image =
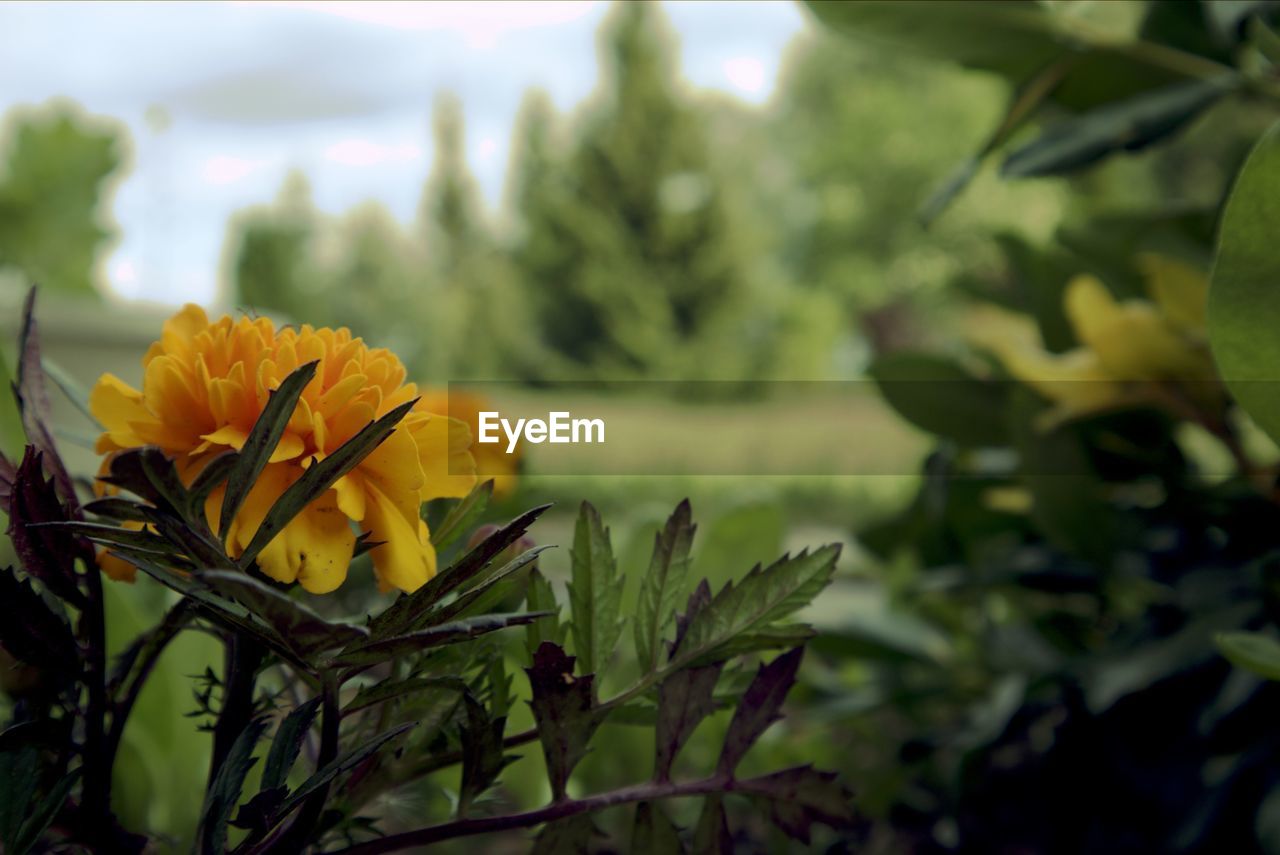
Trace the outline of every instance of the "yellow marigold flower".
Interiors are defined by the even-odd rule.
[[[156,445],[172,457],[181,476],[189,481],[218,453],[241,448],[274,388],[300,365],[318,359],[316,375],[306,387],[281,440],[229,529],[228,549],[233,558],[242,553],[275,500],[302,475],[309,463],[332,452],[373,420],[419,395],[398,358],[386,349],[370,348],[346,329],[277,327],[268,318],[224,317],[211,323],[202,308],[189,304],[164,324],[162,336],[145,355],[142,391],[104,373],[92,391],[89,408],[106,429],[97,442],[97,452],[108,455],[142,445]],[[256,562],[269,577],[319,593],[332,591],[344,581],[356,539],[353,523],[381,544],[370,551],[381,589],[415,590],[436,573],[436,557],[418,510],[423,500],[466,495],[475,482],[474,465],[469,455],[470,432],[464,423],[435,414],[420,400],[387,439],[331,489],[311,503],[261,553]],[[205,503],[210,526],[217,531],[224,489],[219,487]],[[112,577],[132,576],[122,561],[107,559],[101,566]]]
[[[518,442],[513,453],[506,454],[507,444],[503,443],[476,444],[471,447],[479,480],[494,480],[494,496],[501,498],[511,495],[516,488],[520,464],[524,451],[524,442]],[[428,411],[446,415],[466,423],[473,437],[478,436],[480,411],[493,411],[493,404],[482,395],[456,390],[428,389],[422,391],[422,402]]]
[[[1173,384],[1194,404],[1212,407],[1221,395],[1205,332],[1205,307],[1207,303],[1207,278],[1193,267],[1154,255],[1140,259],[1151,299],[1117,300],[1101,281],[1090,275],[1077,276],[1068,284],[1064,296],[1064,311],[1080,346],[1064,353],[1051,353],[1007,329],[982,330],[972,336],[977,344],[997,355],[1009,373],[1054,402],[1049,423],[1142,401],[1160,404],[1164,399],[1157,388],[1162,384]]]

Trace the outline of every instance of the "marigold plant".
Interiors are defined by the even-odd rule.
[[[276,500],[310,466],[352,438],[362,427],[419,395],[399,359],[387,349],[371,348],[345,328],[277,327],[269,318],[223,317],[211,323],[200,306],[188,305],[165,323],[161,339],[145,354],[142,390],[136,390],[112,374],[103,375],[91,393],[90,408],[106,429],[96,444],[107,472],[114,454],[152,444],[173,457],[180,475],[189,482],[214,458],[228,450],[240,451],[273,392],[284,378],[310,360],[318,363],[273,453],[228,531],[231,555],[238,558]],[[295,582],[315,593],[331,592],[343,582],[357,540],[352,522],[379,543],[371,552],[380,587],[412,592],[436,574],[436,557],[418,507],[432,498],[465,496],[475,482],[467,424],[432,413],[421,398],[380,447],[304,509],[257,557],[262,571],[279,582]],[[211,528],[218,529],[225,487],[211,491],[204,505]],[[135,570],[123,561],[107,559],[102,566],[115,578],[132,578]]]

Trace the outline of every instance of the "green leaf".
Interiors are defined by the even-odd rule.
[[[535,520],[551,506],[547,504],[527,511],[493,533],[451,566],[442,571],[413,593],[400,596],[394,603],[370,621],[371,638],[378,639],[399,635],[421,626],[433,607],[447,594],[468,584],[508,547],[519,540]]]
[[[39,777],[39,753],[33,745],[24,745],[15,749],[0,752],[0,839],[4,844],[4,852],[16,851],[21,837],[22,825],[28,814],[28,808],[35,792]]]
[[[442,549],[452,543],[465,533],[482,516],[492,497],[494,483],[491,478],[478,485],[463,499],[452,507],[441,523],[432,530],[431,542],[438,549]]]
[[[811,553],[805,551],[794,557],[785,556],[767,568],[757,565],[739,584],[729,583],[716,594],[711,603],[691,620],[678,655],[678,662],[685,663],[700,661],[741,634],[760,631],[811,602],[829,583],[841,550],[839,544],[831,544]]]
[[[1007,403],[1007,385],[980,380],[949,360],[925,354],[896,353],[877,360],[869,371],[885,399],[903,418],[927,432],[953,440],[963,445],[982,446],[1004,445],[1009,441],[1005,415]]]
[[[662,530],[655,538],[653,553],[647,573],[641,583],[635,623],[635,641],[638,660],[643,672],[651,672],[657,669],[661,654],[661,638],[673,620],[676,607],[683,590],[689,566],[689,554],[696,527],[692,524],[690,503],[686,498],[677,507]]]
[[[571,555],[572,580],[568,585],[574,650],[583,674],[595,674],[609,658],[620,635],[624,620],[620,614],[621,596],[625,579],[619,576],[610,541],[609,530],[603,526],[599,513],[589,503],[583,502],[575,529],[574,544]]]
[[[1235,665],[1271,680],[1280,680],[1280,641],[1269,635],[1255,632],[1227,632],[1215,635],[1215,643],[1224,656]]]
[[[286,489],[269,510],[240,558],[241,567],[246,567],[308,504],[326,491],[344,475],[355,467],[390,435],[417,400],[404,403],[368,425],[323,460],[313,461],[301,477]]]
[[[225,545],[231,524],[280,441],[304,390],[316,373],[319,361],[311,361],[301,366],[284,379],[277,388],[270,393],[268,402],[250,432],[229,475],[220,514],[219,538]]]
[[[593,838],[604,836],[588,814],[580,814],[547,823],[539,833],[529,855],[588,855],[591,850],[590,843]]]
[[[210,786],[205,798],[200,827],[200,851],[209,855],[221,855],[226,849],[227,828],[231,813],[239,800],[246,776],[257,760],[253,756],[253,750],[266,729],[266,722],[260,719],[253,719],[237,737]]]
[[[1180,82],[1105,105],[1047,126],[1038,137],[1010,154],[1002,164],[1001,175],[1014,178],[1062,174],[1087,166],[1115,152],[1140,150],[1173,134],[1224,96],[1240,87],[1242,79],[1234,74],[1214,79]]]
[[[466,709],[466,722],[460,729],[463,759],[458,799],[457,815],[462,818],[476,798],[493,785],[503,768],[515,758],[503,753],[503,742],[506,720],[504,716],[491,717],[486,709],[469,692],[462,696]]]
[[[712,793],[705,798],[693,838],[693,851],[710,855],[733,855],[734,851],[733,838],[727,824],[727,819],[723,804],[723,793]]]
[[[643,801],[636,805],[630,852],[636,855],[678,855],[685,851],[677,829],[663,810],[655,802]]]
[[[466,682],[456,677],[413,677],[395,681],[383,680],[375,684],[361,688],[353,699],[344,706],[342,715],[346,716],[381,703],[416,694],[423,691],[437,689],[461,694],[469,691]]]
[[[288,775],[299,755],[302,744],[320,708],[321,698],[317,697],[300,705],[291,711],[279,724],[268,752],[260,786],[261,790],[269,790],[286,785]]]
[[[1280,281],[1280,255],[1276,251],[1276,235],[1280,233],[1280,123],[1273,125],[1252,151],[1238,176],[1223,213],[1209,297],[1208,330],[1218,368],[1236,400],[1272,439],[1280,442],[1280,395],[1276,395],[1280,372],[1280,303],[1275,298],[1276,283]]]
[[[487,576],[483,582],[467,590],[452,601],[432,611],[422,622],[428,625],[432,625],[471,615],[499,605],[509,590],[510,577],[535,562],[540,554],[555,547],[551,544],[527,550]]]
[[[530,623],[526,629],[526,648],[531,662],[535,652],[544,641],[558,645],[562,643],[564,633],[559,624],[560,607],[551,584],[537,569],[530,572],[526,597],[526,606],[529,612],[542,612],[546,615]]]
[[[238,571],[206,571],[197,574],[197,578],[219,593],[244,605],[274,629],[302,657],[345,645],[361,643],[369,637],[366,628],[344,623],[330,622],[306,606],[267,584]]]
[[[328,784],[337,777],[355,767],[382,749],[386,744],[415,727],[417,722],[410,722],[398,726],[376,736],[356,748],[352,749],[318,770],[289,795],[277,813],[277,819],[283,818],[303,803],[310,795]]]
[[[49,827],[69,796],[71,791],[81,774],[81,769],[77,768],[66,774],[59,780],[31,811],[22,825],[15,846],[5,850],[16,855],[21,855],[32,850],[45,830]]]
[[[338,667],[362,667],[386,661],[396,657],[429,649],[443,645],[459,643],[509,627],[529,624],[544,615],[535,613],[497,614],[474,616],[434,626],[402,636],[373,640],[344,650],[333,659],[331,665]]]

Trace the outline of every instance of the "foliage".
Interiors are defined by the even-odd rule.
[[[1252,420],[1272,431],[1268,312],[1261,297],[1271,265],[1273,136],[1266,136],[1237,179],[1214,247],[1214,209],[1098,211],[1083,203],[1047,249],[1002,235],[1003,269],[962,275],[954,285],[987,306],[973,315],[979,348],[892,354],[872,368],[887,401],[907,420],[938,437],[914,500],[901,513],[861,527],[859,538],[889,569],[891,605],[938,645],[871,649],[879,662],[861,684],[862,702],[832,693],[825,702],[864,731],[892,735],[858,775],[866,807],[891,846],[923,851],[1253,851],[1274,849],[1275,753],[1266,711],[1275,701],[1275,584],[1274,527],[1280,520],[1274,447],[1259,442]],[[1078,10],[1043,3],[864,4],[810,4],[821,19],[849,33],[922,50],[1010,78],[1019,85],[1004,121],[933,204],[935,215],[988,157],[1001,156],[1006,177],[1078,172],[1127,151],[1172,143],[1176,134],[1227,97],[1274,101],[1273,72],[1262,55],[1271,8],[1260,4],[1171,3],[1109,4]],[[1114,38],[1115,18],[1125,13],[1134,17],[1130,38]],[[1205,327],[1204,268],[1216,252]],[[826,635],[818,652],[851,652]],[[1093,175],[1072,185],[1087,195]]]
[[[110,190],[108,183],[125,165],[127,138],[120,127],[96,117],[89,118],[70,105],[60,104],[37,113],[12,110],[6,117],[0,174],[0,268],[9,268],[52,289],[93,294],[98,286],[97,262],[100,251],[115,236],[101,209],[102,199]]]
[[[6,770],[0,825],[6,852],[71,844],[111,852],[144,851],[147,829],[125,829],[112,812],[112,773],[128,718],[163,649],[184,631],[211,632],[225,647],[224,667],[201,678],[197,714],[211,719],[212,761],[194,840],[197,852],[334,851],[357,853],[387,852],[468,835],[542,826],[534,850],[582,845],[596,832],[591,815],[616,805],[637,804],[635,838],[683,845],[661,806],[669,798],[705,797],[703,828],[726,829],[725,795],[736,794],[766,804],[779,829],[806,842],[815,822],[842,827],[852,820],[848,796],[832,775],[805,765],[759,775],[738,773],[741,759],[775,719],[797,676],[807,629],[788,620],[827,586],[839,551],[833,546],[784,558],[712,593],[705,579],[689,593],[684,578],[693,527],[687,503],[677,509],[656,541],[635,641],[645,663],[623,691],[602,698],[600,680],[616,665],[611,653],[627,622],[621,606],[622,583],[607,532],[593,507],[583,504],[574,549],[575,578],[565,625],[555,593],[535,571],[539,547],[512,553],[545,506],[483,534],[428,582],[357,624],[327,617],[262,573],[255,559],[271,537],[386,438],[408,407],[398,408],[310,467],[271,507],[243,553],[229,552],[225,532],[211,529],[203,509],[212,489],[224,488],[222,519],[232,518],[281,441],[315,365],[307,364],[283,379],[243,446],[184,479],[166,454],[151,446],[115,452],[107,479],[119,493],[82,504],[46,429],[48,411],[29,299],[17,393],[30,444],[19,465],[0,458],[10,530],[22,567],[0,573],[0,645],[39,674],[43,692],[27,695],[0,736],[0,762]],[[575,771],[602,723],[639,704],[653,709],[655,772],[650,780],[586,796],[570,792]],[[102,545],[178,596],[166,616],[112,663],[106,662],[104,593],[93,545]],[[452,815],[422,827],[381,833],[366,812],[434,772],[461,765]],[[505,810],[490,797],[513,758],[507,751],[536,740],[541,746],[553,800],[534,810]],[[672,762],[699,723],[724,706],[735,708],[715,767],[690,780],[673,775]],[[534,727],[511,733],[507,725],[513,701],[502,630],[523,626],[528,636],[524,662]],[[455,529],[488,499],[486,487],[456,506]],[[714,694],[721,677],[746,685],[739,699]],[[762,652],[786,650],[752,674],[746,669]],[[504,609],[513,596],[527,611]]]

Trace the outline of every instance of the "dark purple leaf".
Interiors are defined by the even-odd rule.
[[[4,454],[0,452],[0,509],[8,509],[12,488],[16,475],[16,468],[13,464]]]
[[[586,753],[590,739],[601,720],[593,705],[593,675],[573,676],[575,657],[567,656],[562,647],[545,641],[534,654],[532,667],[526,669],[532,689],[531,704],[543,750],[554,799],[558,802],[566,797],[566,784],[573,769]]]
[[[97,572],[93,547],[69,528],[48,523],[66,523],[74,518],[73,513],[61,501],[54,482],[45,479],[42,464],[43,454],[29,445],[15,477],[8,510],[10,518],[8,532],[24,569],[59,597],[75,605],[83,604],[84,598],[78,586],[79,576],[75,567],[76,558],[83,561],[87,569]]]
[[[673,762],[681,748],[702,720],[716,709],[713,694],[723,666],[723,661],[703,666],[683,669],[668,677],[660,684],[658,694],[658,712],[655,739],[655,778],[660,781],[668,780]],[[672,659],[676,656],[688,625],[711,601],[710,588],[704,579],[690,597],[686,614],[677,618],[677,636],[671,651]]]
[[[814,822],[821,822],[835,828],[844,828],[854,824],[850,793],[836,781],[836,773],[820,771],[806,765],[739,782],[734,790],[763,796],[768,799],[771,806],[771,820],[791,837],[805,844],[809,844],[811,827]]]
[[[771,724],[781,718],[781,706],[794,682],[803,653],[803,648],[796,648],[777,657],[767,665],[761,666],[752,682],[745,692],[728,729],[717,768],[718,774],[729,778],[747,751]]]
[[[17,376],[14,389],[21,413],[23,426],[30,444],[43,453],[43,465],[51,476],[62,499],[73,507],[79,505],[72,480],[60,458],[51,431],[51,409],[44,381],[38,333],[34,317],[36,289],[32,287],[24,301],[22,326],[19,341],[19,358]]]
[[[34,666],[47,670],[60,677],[72,677],[80,672],[80,652],[69,626],[26,581],[20,580],[12,568],[0,569],[0,643],[13,657]]]

